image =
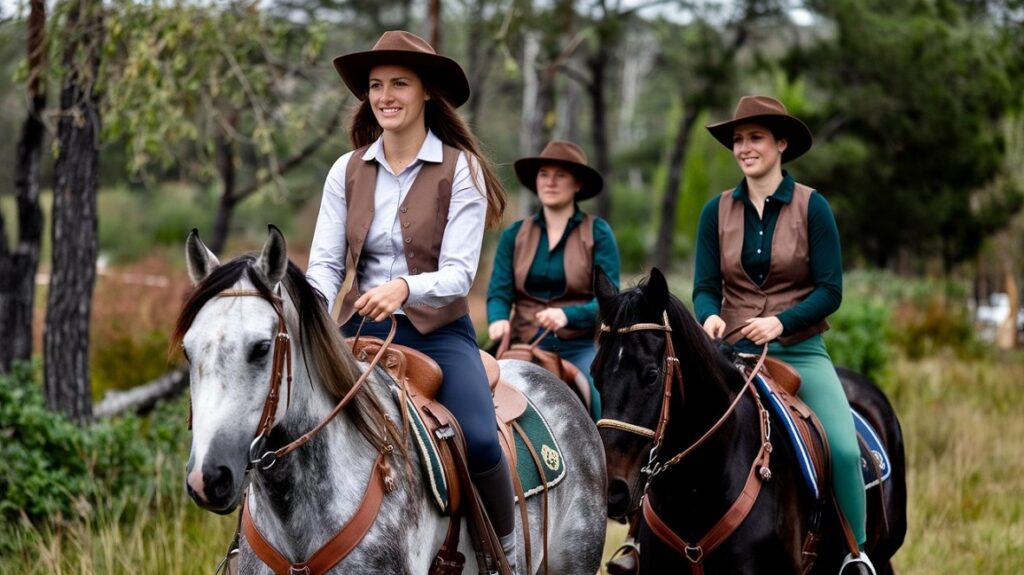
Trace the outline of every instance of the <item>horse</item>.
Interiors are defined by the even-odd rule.
[[[178,318],[175,335],[188,362],[190,372],[192,444],[186,468],[186,490],[198,506],[221,515],[233,512],[244,499],[253,524],[289,564],[305,561],[362,510],[361,500],[380,497],[379,510],[348,553],[326,573],[344,574],[427,574],[450,521],[437,510],[420,476],[418,454],[396,422],[403,422],[395,397],[395,383],[383,368],[371,370],[359,392],[349,395],[362,369],[345,343],[318,292],[308,284],[302,271],[287,258],[284,236],[273,226],[261,252],[243,255],[222,265],[193,230],[186,243],[188,270],[195,287]],[[547,519],[547,564],[552,573],[594,574],[599,567],[604,540],[606,480],[603,453],[596,428],[571,392],[548,372],[524,362],[503,362],[502,376],[526,395],[543,415],[562,450],[567,477],[548,493],[546,514],[539,496],[527,500],[533,567],[542,565],[542,516]],[[237,538],[237,567],[241,573],[267,574],[276,572],[258,559],[247,531]],[[459,544],[468,573],[480,572],[464,521]],[[517,513],[518,565],[526,566],[522,524]],[[328,417],[346,395],[353,399],[327,425]],[[317,572],[283,568],[277,573]],[[280,373],[292,373],[285,382]]]
[[[592,370],[604,402],[600,433],[605,450],[609,477],[608,516],[622,520],[641,507],[642,495],[667,529],[688,545],[680,553],[655,534],[645,513],[636,513],[640,573],[805,573],[802,548],[811,522],[821,521],[821,541],[811,573],[838,573],[846,552],[837,520],[820,520],[821,508],[803,485],[790,442],[745,387],[746,379],[727,354],[713,343],[683,304],[669,292],[664,276],[655,268],[639,286],[621,293],[605,278],[598,275],[595,285],[603,325],[599,351]],[[902,543],[906,532],[906,492],[903,441],[898,419],[886,397],[869,379],[844,369],[839,372],[850,403],[868,418],[880,434],[891,459],[891,474],[883,492],[884,519],[869,504],[867,552],[879,573],[892,573],[890,559]],[[652,445],[660,421],[665,421],[661,445]],[[746,507],[747,515],[732,516],[735,507]],[[670,373],[678,368],[681,382]],[[881,523],[888,528],[871,530]]]

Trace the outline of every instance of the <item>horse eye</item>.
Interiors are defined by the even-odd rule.
[[[655,367],[652,367],[647,370],[646,375],[646,379],[648,384],[654,384],[658,382],[661,374],[659,368]]]
[[[254,344],[249,354],[248,361],[251,363],[256,361],[266,356],[269,352],[271,343],[270,340],[265,340]]]

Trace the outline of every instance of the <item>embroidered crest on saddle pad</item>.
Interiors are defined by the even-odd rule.
[[[526,498],[545,490],[527,443],[532,446],[540,459],[547,488],[551,489],[563,480],[566,474],[562,453],[546,421],[529,399],[525,412],[514,421],[518,426],[514,433],[517,470]],[[406,407],[415,444],[420,456],[424,480],[440,513],[449,513],[449,479],[445,474],[435,441],[411,401],[407,398]],[[398,388],[392,388],[397,398]],[[525,433],[525,439],[520,432]]]
[[[809,451],[796,427],[791,414],[774,390],[758,375],[755,379],[758,391],[767,401],[772,419],[786,431],[786,435],[794,449],[801,474],[810,493],[817,499],[821,497],[817,474],[814,468]],[[890,472],[889,456],[877,433],[864,417],[851,407],[851,411],[858,436],[861,453],[861,465],[866,489],[876,486],[889,478]]]

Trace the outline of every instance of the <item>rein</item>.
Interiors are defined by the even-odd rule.
[[[246,538],[256,555],[278,575],[318,575],[326,572],[339,562],[353,549],[372,526],[385,495],[395,489],[395,477],[386,457],[395,450],[384,430],[384,445],[373,465],[367,490],[359,507],[351,519],[306,562],[292,563],[283,557],[258,530],[249,512],[247,497],[243,501],[235,533],[227,552],[214,573],[229,572],[230,559],[239,553],[240,534],[244,531]],[[248,490],[251,470],[258,468],[268,470],[280,459],[306,443],[322,430],[352,401],[387,350],[396,333],[397,323],[392,314],[389,334],[363,373],[327,416],[305,434],[276,450],[261,453],[273,427],[280,398],[280,386],[287,370],[287,393],[286,408],[290,403],[291,387],[293,375],[291,340],[284,317],[282,296],[274,294],[268,298],[257,290],[243,289],[229,289],[221,292],[215,297],[258,297],[270,303],[278,318],[278,333],[274,340],[273,360],[268,392],[250,450],[242,484],[243,493]]]
[[[665,372],[659,421],[655,430],[614,419],[600,419],[596,425],[600,428],[615,429],[654,439],[647,463],[640,471],[647,476],[641,503],[644,518],[656,536],[690,561],[693,574],[703,574],[703,561],[706,555],[728,538],[743,521],[755,502],[762,482],[770,480],[769,460],[771,451],[769,416],[752,384],[753,379],[763,366],[767,353],[767,343],[763,348],[757,363],[746,378],[744,384],[722,416],[698,439],[685,449],[664,462],[658,461],[658,455],[670,417],[670,404],[673,382],[677,383],[682,393],[683,383],[680,362],[675,352],[671,336],[672,330],[666,310],[663,314],[663,323],[638,323],[614,329],[604,324],[600,327],[602,333],[623,334],[645,331],[664,331],[666,341],[664,361]],[[758,408],[761,446],[753,461],[742,491],[727,511],[703,538],[695,544],[683,540],[658,516],[650,502],[649,491],[654,478],[673,465],[677,464],[703,444],[732,416],[748,388]]]

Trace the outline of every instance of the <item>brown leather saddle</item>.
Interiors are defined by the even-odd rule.
[[[589,412],[591,408],[591,389],[588,377],[569,361],[561,358],[558,353],[541,349],[538,345],[550,331],[546,330],[529,343],[510,343],[510,335],[508,331],[503,337],[495,354],[496,358],[500,360],[511,359],[526,361],[540,366],[554,374],[561,380],[567,384]]]
[[[461,518],[467,516],[479,565],[487,564],[503,575],[510,572],[500,544],[470,479],[462,432],[456,419],[436,398],[442,382],[442,371],[435,361],[420,351],[392,343],[385,351],[379,365],[385,369],[411,401],[437,445],[445,475],[449,478],[449,513],[451,517],[447,536],[430,569],[430,575],[461,574],[464,558],[458,549]],[[519,390],[500,377],[500,366],[492,355],[482,351],[481,356],[487,375],[495,407],[499,439],[507,460],[514,470],[517,462],[513,431],[516,420],[527,410],[527,399]],[[383,343],[379,338],[365,337],[347,339],[357,360],[366,362],[377,353]],[[518,497],[524,534],[527,562],[531,554],[524,493],[517,473],[511,473]],[[534,455],[532,446],[528,446],[536,465],[541,465],[539,458]],[[403,429],[408,429],[405,414],[403,409]]]

